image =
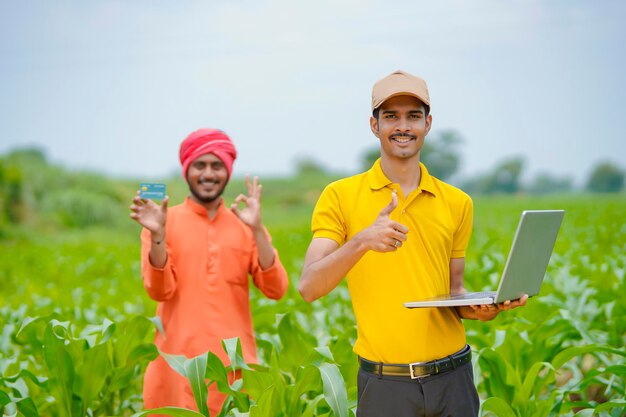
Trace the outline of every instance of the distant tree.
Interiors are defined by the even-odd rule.
[[[59,181],[60,178],[52,172],[45,153],[42,149],[34,147],[28,147],[24,148],[17,148],[8,153],[6,157],[6,163],[7,167],[16,172],[12,172],[13,184],[12,188],[16,186],[16,181],[22,182],[19,192],[26,206],[31,206],[35,203],[32,200],[40,201],[49,190],[56,187],[52,183]]]
[[[23,190],[24,186],[24,181],[22,172],[17,166],[9,166],[3,169],[2,206],[4,213],[9,222],[16,223],[22,222],[26,216],[26,208],[24,202],[24,194]]]
[[[380,156],[380,146],[375,146],[369,148],[364,151],[361,157],[361,171],[365,171],[369,170],[374,163]]]
[[[462,187],[466,191],[470,193],[487,194],[498,194],[496,193],[510,194],[515,193],[521,190],[520,178],[524,167],[524,158],[517,156],[506,160],[498,164],[491,173],[475,177],[465,182]]]
[[[33,167],[39,165],[47,165],[47,160],[45,152],[41,149],[36,147],[28,147],[26,148],[19,148],[14,150],[7,154],[7,160],[12,164],[22,166],[26,166]]]
[[[112,225],[120,221],[119,210],[127,198],[115,183],[105,176],[88,172],[69,171],[63,167],[49,164],[44,152],[36,148],[15,149],[1,159],[0,192],[0,206],[4,219],[9,223],[31,223],[42,222],[49,226],[54,225],[69,227],[85,227],[93,225]]]
[[[573,182],[571,178],[557,178],[547,173],[539,173],[528,186],[528,192],[535,194],[543,194],[558,193],[569,192],[573,190]]]
[[[28,175],[39,175],[43,179],[49,179],[47,168],[47,163],[44,151],[38,148],[21,148],[9,152],[3,159],[2,166],[2,178],[0,182],[1,189],[0,206],[2,207],[3,215],[10,223],[19,223],[25,221],[31,210],[28,203],[29,191],[28,193],[29,179]]]
[[[610,162],[603,162],[596,165],[589,178],[587,184],[587,189],[593,192],[617,192],[623,190],[625,179],[625,172],[618,167]]]
[[[461,157],[459,147],[463,140],[457,131],[452,130],[443,130],[427,137],[421,152],[421,160],[426,166],[430,174],[442,180],[447,180],[456,173],[460,165]]]
[[[459,134],[455,131],[451,130],[443,130],[443,131],[432,133],[427,137],[422,148],[420,156],[421,161],[425,164],[430,174],[442,180],[446,180],[456,173],[460,165],[461,157],[458,147],[463,141]],[[361,167],[363,171],[368,170],[380,156],[380,149],[377,145],[376,147],[369,148],[362,154],[361,161]]]
[[[494,186],[495,192],[508,193],[517,193],[520,189],[520,178],[524,165],[524,161],[522,157],[514,157],[503,162],[497,166],[494,175]]]
[[[296,162],[296,176],[310,176],[327,175],[327,170],[321,163],[310,157],[301,157]]]
[[[2,157],[0,157],[0,238],[2,235],[2,231],[4,226],[6,222],[6,214],[5,210],[6,204],[6,172],[5,165],[4,161]]]

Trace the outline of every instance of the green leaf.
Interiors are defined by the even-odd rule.
[[[97,396],[104,386],[106,379],[110,376],[112,369],[108,353],[108,348],[107,344],[99,344],[88,350],[85,353],[83,362],[78,366],[76,370],[73,388],[74,392],[82,399],[82,415],[86,415],[86,409]]]
[[[17,333],[16,334],[16,338],[20,339],[20,337],[27,328],[32,324],[42,319],[39,317],[26,317],[22,323]]]
[[[297,415],[297,410],[300,406],[302,395],[307,392],[317,392],[321,391],[321,379],[320,372],[316,366],[311,365],[299,369],[296,375],[295,381],[295,385],[291,387],[291,391],[288,397],[287,411],[289,415]]]
[[[101,336],[102,336],[100,342],[100,343],[104,343],[110,339],[115,332],[116,330],[116,324],[108,319],[105,318],[102,325]]]
[[[207,365],[206,370],[205,377],[217,383],[218,389],[222,392],[227,393],[231,391],[228,379],[228,374],[226,369],[223,363],[219,357],[212,352],[208,352],[207,361]]]
[[[312,417],[316,416],[317,407],[319,402],[324,398],[323,394],[320,394],[313,399],[307,402],[306,407],[304,411],[300,417]]]
[[[258,400],[261,396],[263,392],[269,388],[274,382],[273,378],[268,372],[248,370],[242,370],[243,384],[244,389],[254,400]]]
[[[601,404],[596,407],[595,410],[596,413],[603,411],[607,411],[616,408],[622,407],[626,407],[626,399],[615,399]]]
[[[507,402],[501,398],[496,397],[492,397],[483,402],[481,408],[482,412],[490,412],[494,413],[497,417],[517,417],[515,413],[511,408]]]
[[[229,411],[227,415],[229,417],[249,417],[250,413],[248,412],[241,412],[236,409],[233,409]]]
[[[273,388],[274,394],[273,398],[279,405],[275,408],[280,411],[284,411],[285,407],[285,395],[286,385],[284,377],[283,377],[279,363],[278,354],[276,350],[273,348],[270,357],[269,369],[269,373],[272,377],[274,382]]]
[[[165,340],[166,338],[166,336],[162,322],[159,316],[156,316],[148,318],[149,321],[153,323],[159,332],[163,337]]]
[[[329,363],[337,363],[339,369],[343,376],[347,387],[356,387],[357,383],[357,378],[359,367],[357,356],[353,350],[353,344],[346,338],[337,338],[330,346],[334,360]]]
[[[514,392],[518,392],[521,388],[522,384],[520,377],[517,371],[508,361],[504,361],[506,370],[505,379],[506,384],[514,388]]]
[[[355,384],[354,386],[350,386],[347,393],[348,395],[348,406],[351,412],[351,414],[355,414],[356,412],[358,393],[358,388]]]
[[[335,362],[335,360],[331,351],[329,347],[327,346],[322,346],[320,347],[315,347],[314,350],[322,356],[322,357],[331,362]]]
[[[273,387],[269,387],[261,396],[257,402],[255,406],[250,407],[250,417],[256,417],[277,416],[281,415],[280,402],[276,395],[276,391]]]
[[[248,395],[237,390],[236,388],[241,387],[241,382],[233,384],[235,388],[231,387],[228,378],[228,373],[223,363],[219,357],[212,352],[208,352],[207,367],[205,377],[216,383],[219,391],[232,396],[235,406],[241,410],[247,410],[249,407],[249,402]]]
[[[127,364],[129,355],[138,344],[143,344],[147,335],[153,328],[151,321],[143,316],[135,316],[128,320],[119,324],[116,332],[117,340],[114,346],[114,366],[123,366]]]
[[[205,353],[185,361],[184,366],[185,372],[190,383],[196,405],[201,414],[208,417],[209,413],[207,402],[208,396],[207,386],[205,380],[205,376],[207,365],[207,354]]]
[[[20,379],[26,379],[30,380],[39,387],[45,387],[49,378],[43,377],[39,377],[35,375],[31,372],[25,369],[21,369],[17,374],[4,378],[0,378],[1,381],[3,379],[9,382],[13,383]]]
[[[317,367],[312,365],[300,368],[296,374],[295,383],[293,394],[296,400],[306,392],[317,391],[322,388],[322,384],[321,375]]]
[[[602,375],[613,376],[622,376],[626,375],[626,365],[614,365],[605,368],[595,369],[591,369],[584,377],[580,383],[580,387],[583,389],[592,384],[605,384],[602,380]],[[624,392],[622,388],[622,393]]]
[[[11,402],[11,400],[9,396],[4,391],[0,391],[0,406],[4,406]]]
[[[293,374],[301,364],[304,354],[316,345],[317,341],[309,335],[304,332],[299,325],[293,321],[291,314],[285,314],[280,321],[278,328],[278,334],[281,342],[282,348],[278,357],[282,370]]]
[[[110,392],[120,391],[130,386],[135,378],[135,368],[133,367],[126,366],[122,368],[114,368],[109,385],[107,386],[107,390]]]
[[[616,375],[622,376],[626,375],[626,365],[613,365],[605,368],[603,372],[604,372]]]
[[[504,399],[509,402],[512,402],[516,391],[511,386],[507,384],[507,364],[505,360],[500,354],[489,348],[485,348],[479,351],[478,358],[478,362],[483,373],[489,375],[482,381],[487,395]]]
[[[250,369],[243,357],[241,344],[239,338],[235,337],[236,338],[225,339],[222,341],[222,345],[229,358],[232,369]]]
[[[535,382],[540,371],[545,367],[547,367],[553,370],[552,365],[546,362],[535,362],[531,367],[524,379],[521,391],[519,396],[523,399],[530,400],[533,395],[533,392],[537,392],[532,388],[535,388]]]
[[[253,405],[250,407],[249,416],[250,417],[263,417],[262,412],[260,409],[258,405]]]
[[[39,417],[39,413],[35,404],[31,398],[27,397],[16,402],[16,407],[19,412],[26,417]]]
[[[616,349],[606,345],[590,344],[590,345],[570,347],[562,351],[556,355],[552,362],[553,366],[557,369],[573,358],[587,353],[604,352],[618,355],[626,357],[626,352],[621,350]]]
[[[192,410],[176,407],[162,407],[133,414],[132,417],[141,417],[146,416],[150,414],[163,414],[175,417],[205,417],[204,415],[198,412]]]
[[[335,363],[332,353],[327,346],[309,348],[305,356],[303,351],[301,355],[300,363],[298,367],[294,368],[294,373],[298,372],[302,365],[312,365],[317,367],[326,362],[331,363]],[[283,363],[284,361],[280,362]]]
[[[60,414],[68,416],[72,415],[72,397],[73,393],[72,389],[74,380],[74,365],[71,358],[64,345],[64,340],[60,340],[54,332],[54,323],[50,322],[47,326],[44,333],[44,343],[43,350],[45,362],[48,368],[49,378],[48,382],[51,393],[55,396]]]
[[[184,355],[180,355],[170,354],[163,352],[159,350],[159,354],[164,358],[171,368],[182,376],[187,377],[185,366],[185,361],[188,359]]]
[[[344,380],[336,365],[333,364],[323,363],[318,368],[320,372],[323,384],[324,392],[324,396],[336,417],[348,417],[348,407],[347,394]]]
[[[142,344],[134,347],[130,353],[127,359],[126,366],[134,367],[137,363],[142,362],[148,362],[156,359],[159,355],[158,349],[156,347],[152,342],[148,344]]]
[[[111,338],[107,343],[113,347],[113,359],[112,364],[113,368],[110,381],[107,387],[108,392],[114,392],[123,390],[133,385],[135,380],[137,379],[136,372],[138,364],[145,363],[158,357],[159,353],[155,345],[151,342],[146,343],[145,341],[147,334],[153,327],[150,321],[141,315],[136,317],[114,325],[107,325],[107,331],[115,331]]]

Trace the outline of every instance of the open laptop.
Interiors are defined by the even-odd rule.
[[[564,210],[528,210],[522,212],[521,216],[511,249],[502,274],[497,292],[490,291],[484,292],[476,292],[454,295],[446,295],[403,303],[406,308],[435,307],[449,307],[467,305],[495,304],[510,300],[517,300],[524,294],[531,296],[538,295],[564,214]]]

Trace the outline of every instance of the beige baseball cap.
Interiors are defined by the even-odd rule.
[[[426,83],[423,79],[400,70],[398,70],[377,81],[374,85],[372,91],[372,111],[379,107],[382,103],[390,98],[401,95],[407,95],[416,97],[430,108],[430,100],[428,90]]]

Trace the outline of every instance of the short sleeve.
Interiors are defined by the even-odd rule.
[[[345,219],[341,210],[338,190],[331,184],[324,189],[315,207],[312,218],[312,226],[313,238],[327,238],[337,242],[340,246],[345,242],[347,234],[346,229]]]
[[[461,210],[459,214],[459,225],[453,238],[452,251],[451,258],[464,258],[465,256],[467,247],[472,233],[473,221],[473,202],[469,196],[465,195],[465,201],[461,206]]]

